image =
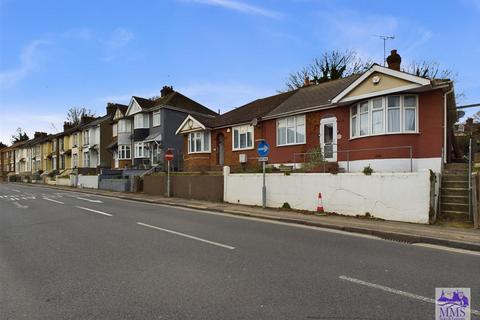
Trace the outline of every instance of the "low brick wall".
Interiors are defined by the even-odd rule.
[[[223,185],[224,181],[223,176],[219,175],[171,175],[171,196],[175,197],[210,201],[223,202]],[[166,195],[167,177],[164,173],[160,175],[148,175],[144,177],[144,193],[155,195]]]

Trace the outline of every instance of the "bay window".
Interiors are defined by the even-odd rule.
[[[149,128],[149,118],[148,114],[139,113],[134,115],[134,129],[147,128]]]
[[[195,132],[189,133],[188,144],[189,142],[189,148],[188,146],[189,153],[197,153],[210,152],[210,132],[202,131],[198,131],[200,132]]]
[[[147,143],[141,142],[137,142],[136,144],[135,142],[134,157],[137,158],[148,158],[149,156],[149,149]]]
[[[418,133],[418,98],[414,95],[396,95],[394,96],[380,97],[361,102],[356,105],[351,107],[350,114],[351,138],[373,135],[403,133]]]
[[[253,140],[254,139],[253,135],[253,126],[249,125],[245,125],[243,126],[233,127],[233,150],[253,149]]]
[[[305,143],[305,118],[304,114],[299,116],[296,116],[280,119],[277,120],[277,146]]]
[[[124,119],[120,120],[119,119],[118,126],[118,133],[129,133],[131,130],[130,120]]]
[[[130,145],[119,145],[118,150],[118,159],[121,160],[127,160],[131,159],[131,154]]]

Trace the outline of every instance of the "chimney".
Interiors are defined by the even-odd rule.
[[[43,132],[35,132],[34,135],[34,139],[47,136],[47,133]]]
[[[117,106],[117,104],[110,102],[108,102],[106,107],[106,111],[107,115],[112,115],[116,112]]]
[[[386,60],[388,65],[388,68],[395,70],[400,71],[401,61],[401,56],[398,54],[396,49],[392,49],[394,50],[391,50],[391,54],[388,56]]]
[[[164,87],[160,90],[161,96],[162,97],[164,97],[169,94],[174,92],[173,87],[174,86],[162,86]]]
[[[307,75],[304,79],[304,87],[310,86],[311,84],[311,82],[308,76]]]
[[[82,116],[81,119],[80,124],[86,124],[96,119],[94,118],[96,117],[86,116]]]
[[[63,126],[63,130],[66,131],[74,127],[74,124],[70,122],[64,122]]]

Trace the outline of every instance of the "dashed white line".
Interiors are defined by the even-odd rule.
[[[29,208],[29,206],[23,205],[15,201],[13,202],[12,202],[16,207],[21,209],[25,209]]]
[[[139,225],[157,230],[162,231],[180,236],[199,241],[213,245],[225,248],[231,250],[235,249],[235,247],[227,245],[212,241],[204,239],[194,236],[178,232],[171,230],[158,227],[140,222],[137,222],[137,225]]]
[[[44,197],[43,199],[49,201],[60,204],[64,204],[64,202],[59,201],[52,199]]]
[[[96,203],[102,203],[102,201],[100,200],[94,200],[80,197],[76,197],[77,199],[86,201]]]
[[[349,281],[357,284],[385,291],[391,293],[414,299],[421,301],[430,303],[435,304],[436,302],[434,299],[411,293],[395,289],[389,287],[376,284],[357,279],[342,275],[338,277],[343,280]],[[471,314],[476,315],[480,315],[480,311],[472,309],[471,310]]]
[[[96,210],[88,208],[77,206],[75,207],[77,208],[88,211],[100,214],[111,217],[113,216],[111,214]]]

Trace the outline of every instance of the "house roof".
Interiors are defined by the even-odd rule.
[[[243,123],[251,121],[256,118],[261,118],[268,114],[274,110],[280,105],[297,93],[298,90],[291,91],[282,93],[268,97],[255,100],[242,106],[221,115],[217,117],[214,121],[214,126],[219,127],[232,124],[236,124]]]
[[[113,115],[104,115],[106,116],[99,117],[92,121],[82,126],[82,130],[83,129],[95,126],[111,119]]]
[[[143,110],[146,109],[152,108],[155,104],[155,100],[149,99],[144,98],[136,96],[134,96],[132,97]]]
[[[183,110],[192,113],[211,115],[215,116],[218,114],[212,110],[189,98],[177,91],[174,91],[169,93],[164,96],[159,98],[154,101],[154,107],[172,107],[176,109]]]
[[[360,73],[343,78],[324,82],[317,85],[312,85],[307,87],[303,87],[297,90],[295,94],[290,97],[266,115],[266,117],[273,117],[285,114],[297,112],[305,109],[332,104],[331,100],[356,80],[361,77],[363,73]]]

